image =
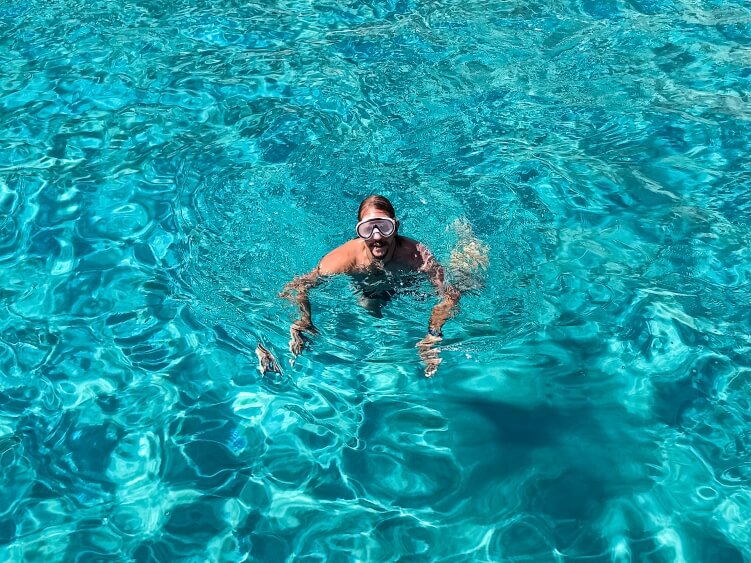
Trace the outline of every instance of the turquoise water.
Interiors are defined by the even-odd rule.
[[[7,561],[351,561],[751,561],[750,265],[751,8],[747,2],[699,0],[555,1],[315,2],[1,0],[0,5],[0,444],[0,559]],[[293,367],[286,348],[293,310],[276,296],[287,280],[310,269],[326,251],[352,236],[358,202],[372,192],[392,198],[406,233],[423,241],[445,262],[457,239],[449,224],[463,217],[491,248],[487,286],[462,300],[460,313],[446,325],[439,373],[426,380],[414,346],[424,335],[433,297],[401,295],[375,320],[360,310],[346,280],[337,280],[313,294],[314,320],[321,334]],[[277,355],[285,373],[260,377],[254,351],[259,340]]]

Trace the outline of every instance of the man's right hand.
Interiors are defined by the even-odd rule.
[[[442,360],[439,355],[440,349],[436,346],[442,339],[442,337],[429,334],[416,345],[420,357],[425,367],[424,372],[425,377],[430,378],[434,376]]]
[[[293,358],[301,354],[304,349],[308,344],[310,340],[310,335],[317,335],[318,331],[310,321],[298,320],[293,322],[290,328],[290,336],[289,347],[290,351],[293,355]]]

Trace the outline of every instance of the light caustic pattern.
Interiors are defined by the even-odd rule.
[[[751,442],[749,406],[749,307],[751,9],[745,1],[653,0],[294,2],[0,0],[0,431],[0,558],[7,561],[117,560],[208,561],[359,560],[738,561],[751,559]],[[314,320],[321,334],[293,367],[286,349],[292,309],[276,296],[286,281],[312,268],[324,252],[352,236],[357,204],[371,192],[393,199],[405,233],[425,242],[445,264],[457,264],[453,249],[483,250],[469,266],[487,269],[485,287],[473,287],[445,329],[440,370],[426,381],[414,345],[424,336],[433,297],[425,285],[397,297],[377,320],[360,310],[347,280],[334,280],[313,295]],[[284,373],[260,376],[254,351],[259,341],[279,358]]]

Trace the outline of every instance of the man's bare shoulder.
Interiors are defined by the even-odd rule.
[[[336,248],[323,257],[320,262],[318,268],[321,275],[332,275],[352,272],[356,269],[358,262],[358,258],[362,251],[361,242],[357,239],[353,239]]]
[[[413,269],[418,270],[423,269],[429,261],[434,260],[433,256],[429,249],[422,243],[413,239],[406,237],[400,237],[399,256],[399,262]]]

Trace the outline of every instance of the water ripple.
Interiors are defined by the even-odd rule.
[[[751,473],[748,388],[749,214],[749,6],[740,1],[636,0],[616,4],[577,0],[551,6],[519,2],[258,3],[136,0],[123,3],[26,0],[1,4],[0,84],[0,290],[0,470],[6,484],[0,511],[0,552],[5,560],[126,558],[138,560],[435,559],[570,559],[739,561],[748,558]],[[395,201],[404,233],[424,241],[445,262],[458,239],[450,224],[462,218],[490,248],[486,286],[462,299],[460,312],[446,325],[438,376],[426,381],[414,345],[423,335],[433,301],[426,286],[396,297],[378,320],[361,311],[346,279],[318,287],[312,304],[320,334],[293,366],[286,348],[294,312],[277,295],[285,283],[349,237],[360,199],[381,192]],[[254,351],[260,341],[279,359],[284,373],[260,376]]]

